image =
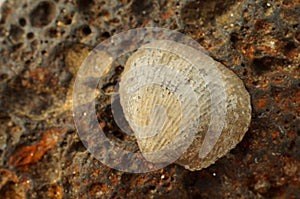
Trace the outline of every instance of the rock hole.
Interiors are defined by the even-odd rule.
[[[154,4],[153,1],[147,0],[134,0],[131,6],[131,8],[134,14],[139,16],[143,17],[147,15],[152,12],[154,8]]]
[[[82,141],[77,141],[77,140],[73,143],[72,143],[68,150],[69,153],[76,152],[82,152],[86,151],[86,148]]]
[[[253,70],[254,68],[256,72],[261,73],[267,71],[271,69],[271,64],[272,60],[268,58],[262,57],[264,58],[257,58],[253,60],[252,64]]]
[[[5,81],[8,77],[8,75],[6,74],[0,74],[0,80],[1,82]]]
[[[41,53],[42,55],[46,55],[47,53],[46,49],[45,51],[44,49]]]
[[[120,139],[122,141],[124,141],[126,138],[126,134],[123,133],[119,131],[115,131],[112,133],[114,137]]]
[[[150,190],[155,190],[157,188],[153,185],[152,185],[150,186],[149,187]]]
[[[105,32],[100,35],[105,38],[109,38],[110,37],[110,33],[109,32]]]
[[[284,51],[287,55],[288,54],[292,51],[298,48],[297,47],[293,42],[289,42],[285,45],[284,50]]]
[[[70,25],[72,23],[72,19],[68,19],[64,21],[65,26],[66,25]]]
[[[289,122],[290,121],[286,120],[285,119],[284,124],[288,124]]]
[[[33,39],[34,37],[34,33],[31,32],[27,34],[27,39]]]
[[[19,43],[15,45],[12,47],[13,52],[14,51],[20,50],[23,46],[23,43]]]
[[[25,61],[25,65],[28,65],[26,66],[30,65],[31,61],[30,60],[26,60],[28,61]]]
[[[26,24],[26,20],[24,18],[20,18],[19,21],[20,26],[24,27]]]
[[[84,11],[89,9],[92,5],[93,4],[93,0],[77,0],[77,5],[80,11]]]
[[[300,41],[300,31],[299,31],[295,33],[295,38],[299,43]]]
[[[289,64],[287,59],[273,57],[269,56],[264,56],[266,57],[257,58],[253,59],[252,63],[252,67],[257,74],[261,74],[267,71],[269,71],[271,70],[273,66],[285,66]]]
[[[39,3],[36,8],[33,9],[30,14],[30,21],[32,26],[41,28],[51,23],[55,16],[55,9],[56,11],[55,5],[51,2],[43,1]]]
[[[65,25],[69,25],[72,24],[72,16],[71,15],[67,15],[64,19],[63,22]]]
[[[10,38],[13,42],[17,42],[21,40],[24,33],[24,30],[21,28],[15,25],[12,25],[9,33],[10,34]]]
[[[238,35],[237,33],[231,33],[230,40],[232,43],[232,47],[235,48],[236,48],[236,44],[238,41],[239,40]]]
[[[50,28],[52,29],[49,29],[48,34],[50,38],[57,38],[59,36],[59,32],[54,28]]]
[[[92,32],[89,26],[85,26],[82,28],[82,32],[86,35],[88,35],[92,33]]]
[[[295,141],[292,140],[289,146],[288,147],[289,150],[293,150],[295,146]]]

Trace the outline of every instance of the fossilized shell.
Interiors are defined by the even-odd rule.
[[[199,170],[213,164],[216,160],[224,155],[241,141],[249,126],[251,118],[251,110],[250,97],[241,80],[230,70],[204,53],[191,47],[173,41],[159,40],[145,45],[138,49],[127,61],[120,83],[120,101],[125,117],[135,134],[141,152],[146,159],[153,162],[160,162],[173,161],[189,170]]]

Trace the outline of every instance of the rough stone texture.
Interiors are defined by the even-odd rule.
[[[0,194],[2,198],[150,198],[295,198],[300,196],[300,47],[300,1],[279,0],[275,1],[257,0],[240,0],[236,1],[210,0],[197,1],[153,0],[115,0],[111,1],[91,0],[59,0],[31,1],[11,0],[4,3],[1,8],[0,33],[0,112]],[[156,172],[144,174],[129,174],[110,169],[92,157],[86,150],[76,134],[69,105],[66,101],[76,69],[66,63],[65,58],[69,49],[90,48],[112,35],[133,27],[156,26],[177,30],[190,36],[196,40],[216,59],[235,72],[244,82],[251,96],[253,110],[251,126],[240,144],[228,154],[206,169],[196,172],[191,172],[173,164]],[[100,124],[113,129],[108,133],[117,140],[126,140],[126,136],[119,132],[111,123],[110,109],[103,103],[99,106]],[[103,89],[109,91],[113,82],[113,78]],[[121,65],[114,70],[118,75],[122,69]]]

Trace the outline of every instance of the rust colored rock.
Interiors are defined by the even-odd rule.
[[[25,145],[17,147],[17,148],[10,156],[9,161],[9,165],[12,166],[16,167],[23,166],[29,164],[35,163],[41,159],[45,153],[49,150],[58,142],[61,137],[62,134],[66,132],[66,130],[62,128],[52,127],[54,128],[50,128],[43,132],[41,139],[35,144],[31,145]]]

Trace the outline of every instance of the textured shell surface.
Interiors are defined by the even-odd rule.
[[[177,42],[166,40],[157,40],[143,46],[130,56],[126,63],[121,79],[119,88],[120,100],[125,117],[137,138],[138,145],[144,157],[151,162],[175,162],[190,170],[199,170],[212,164],[239,143],[248,129],[251,118],[251,110],[250,97],[241,80],[230,70],[201,51]]]

